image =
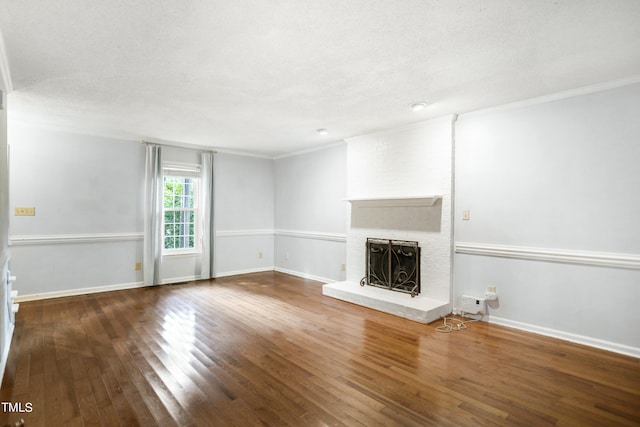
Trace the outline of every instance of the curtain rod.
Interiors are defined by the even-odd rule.
[[[201,146],[193,144],[179,143],[156,142],[141,140],[140,143],[146,145],[155,145],[169,147],[195,150],[200,151],[211,152],[215,154],[217,153],[217,150],[212,148],[208,148]]]

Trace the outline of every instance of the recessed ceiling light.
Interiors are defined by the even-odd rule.
[[[412,103],[408,106],[410,107],[412,111],[417,112],[427,107],[427,103],[425,102],[414,102],[416,103]]]
[[[323,128],[318,128],[320,129],[316,129],[316,132],[321,135],[325,135],[328,134],[328,130]]]

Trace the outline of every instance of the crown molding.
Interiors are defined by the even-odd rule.
[[[140,142],[146,139],[144,136],[123,131],[108,128],[103,126],[87,124],[78,117],[66,117],[44,116],[40,114],[17,112],[13,110],[8,112],[9,123],[29,127],[34,127],[42,130],[67,133],[130,142]],[[71,120],[74,123],[81,123],[83,125],[71,124]]]
[[[238,150],[229,149],[216,147],[215,149],[216,153],[239,156],[248,157],[258,158],[262,159],[273,160],[274,158],[273,156],[269,155],[249,152]]]
[[[484,115],[485,114],[516,109],[547,103],[575,97],[609,90],[640,83],[640,75],[636,75],[625,78],[609,81],[581,87],[569,90],[549,94],[537,97],[530,98],[496,106],[467,112],[458,114],[460,119],[471,117]]]
[[[295,151],[286,153],[273,157],[274,160],[278,160],[290,157],[293,157],[310,153],[324,150],[332,148],[346,145],[346,140],[340,140],[333,142]]]

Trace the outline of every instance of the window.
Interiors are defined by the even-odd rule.
[[[164,254],[198,252],[200,248],[198,224],[198,178],[184,170],[173,169],[165,167],[164,172],[164,200],[163,219],[164,241]]]

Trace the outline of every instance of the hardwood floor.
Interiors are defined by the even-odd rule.
[[[468,330],[445,334],[435,330],[442,322],[425,325],[322,296],[320,283],[271,272],[225,278],[191,284],[171,285],[22,303],[0,394],[1,401],[31,405],[31,412],[1,412],[0,425],[24,418],[26,427],[67,425],[144,426],[240,426],[263,425],[317,426],[332,425],[359,426],[569,425],[590,426],[640,425],[640,360],[486,323],[470,323]]]

